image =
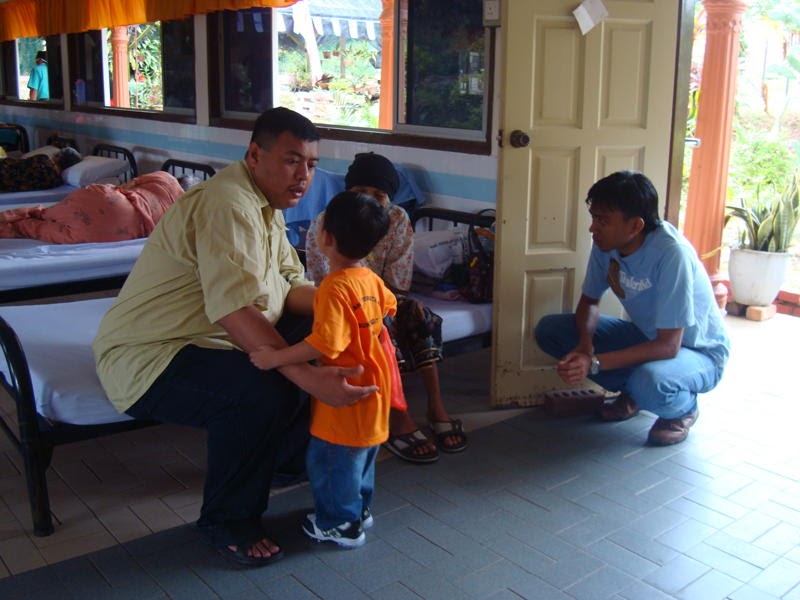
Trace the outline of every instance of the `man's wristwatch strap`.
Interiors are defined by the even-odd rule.
[[[591,355],[590,374],[595,375],[599,374],[601,367],[600,362],[596,355]]]

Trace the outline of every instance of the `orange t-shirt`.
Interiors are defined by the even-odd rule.
[[[360,377],[348,379],[352,385],[378,385],[379,391],[349,406],[333,407],[314,399],[312,403],[311,434],[328,442],[346,446],[365,447],[378,445],[388,439],[391,390],[391,375],[379,337],[385,315],[394,315],[396,310],[396,298],[379,277],[368,268],[359,267],[340,270],[325,277],[315,294],[313,332],[304,340],[324,355],[320,362],[327,365],[347,366],[364,365],[364,372]]]

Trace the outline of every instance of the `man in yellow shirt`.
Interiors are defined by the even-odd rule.
[[[208,459],[204,499],[198,526],[210,543],[231,559],[250,566],[266,565],[283,555],[280,546],[268,537],[261,522],[275,469],[293,460],[301,465],[308,438],[308,399],[304,391],[333,406],[347,405],[375,391],[375,386],[353,387],[345,380],[363,368],[315,367],[305,363],[262,372],[251,364],[247,353],[263,345],[281,346],[301,340],[308,333],[315,291],[286,235],[282,210],[296,205],[310,186],[319,157],[317,130],[307,118],[285,108],[274,108],[263,113],[256,122],[245,157],[180,197],[161,219],[112,307],[103,319],[93,346],[100,381],[114,406],[134,417],[205,428],[208,432]]]

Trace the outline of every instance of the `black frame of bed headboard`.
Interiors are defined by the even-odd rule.
[[[2,129],[13,129],[16,133],[16,142],[13,148],[8,144],[1,144],[6,151],[19,151],[26,154],[30,149],[29,142],[29,137],[27,131],[24,126],[17,124],[10,123],[8,124],[3,124]]]
[[[207,180],[214,176],[216,171],[212,166],[208,164],[178,159],[168,159],[162,165],[160,170],[167,172],[178,178],[187,175],[191,175],[202,178],[202,180]]]
[[[489,228],[493,225],[496,219],[495,209],[491,208],[482,210],[477,212],[467,212],[444,208],[428,206],[422,206],[414,211],[411,215],[412,227],[416,230],[417,223],[427,219],[427,229],[432,231],[434,219],[449,222],[454,225],[463,224]]]
[[[126,161],[129,165],[129,171],[121,175],[124,183],[126,183],[138,176],[138,167],[133,153],[127,149],[123,147],[115,145],[103,143],[97,143],[92,150],[92,155],[120,159]]]

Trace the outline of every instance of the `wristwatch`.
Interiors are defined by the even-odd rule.
[[[592,375],[596,375],[600,373],[601,367],[600,362],[596,355],[591,355],[590,359],[591,361],[589,373]]]

